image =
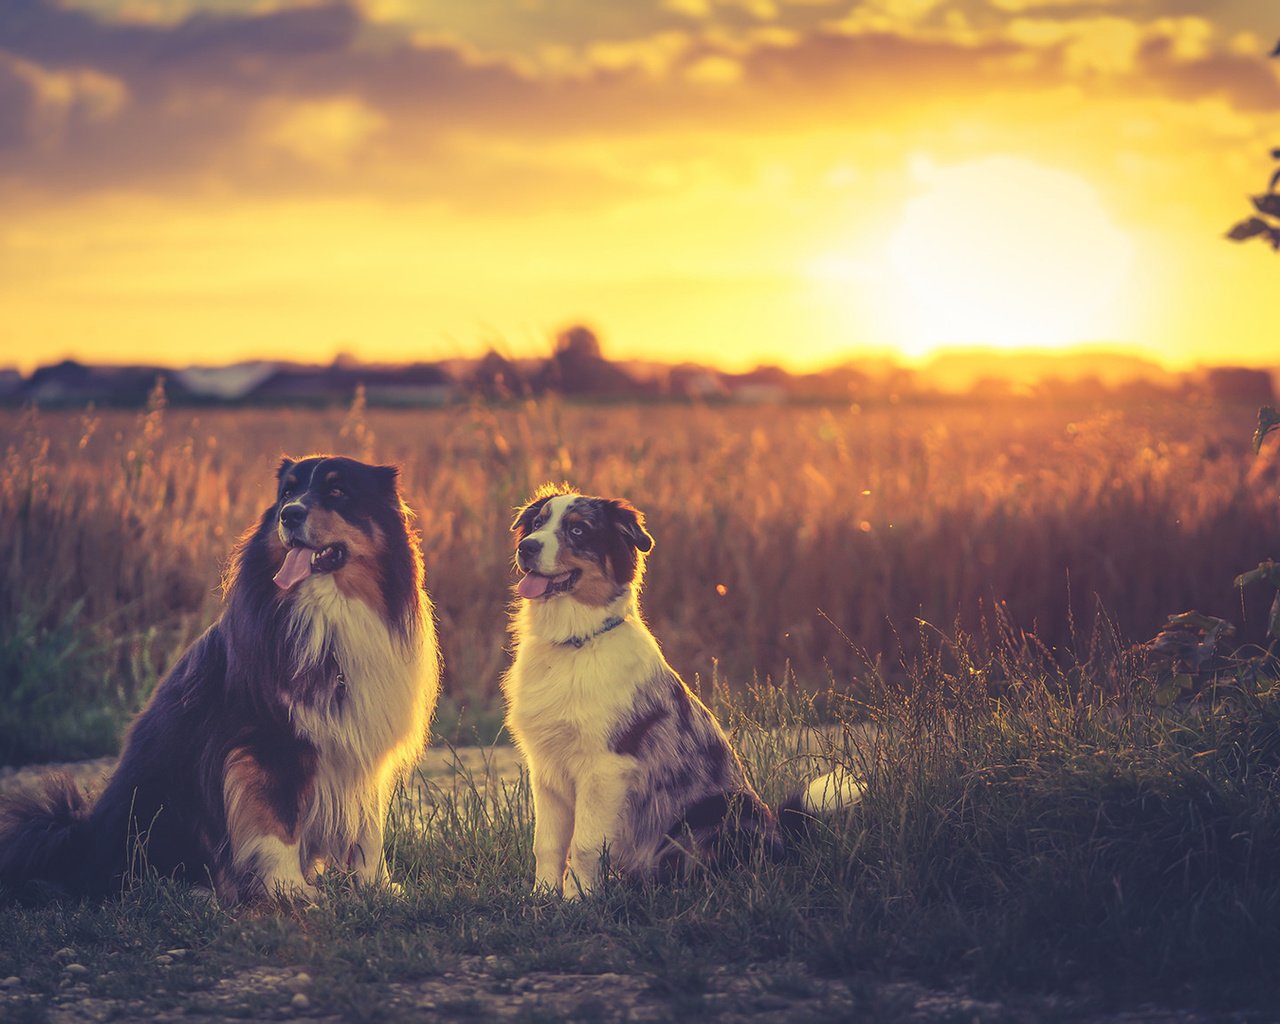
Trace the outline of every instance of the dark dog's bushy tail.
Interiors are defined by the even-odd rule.
[[[20,893],[34,883],[47,883],[76,894],[85,894],[87,887],[86,866],[92,858],[89,816],[92,805],[85,793],[66,775],[55,775],[43,781],[39,789],[0,798],[0,887],[12,894]]]
[[[865,792],[865,784],[845,768],[837,768],[809,782],[806,787],[783,800],[777,810],[778,823],[785,841],[789,842],[810,835],[817,822],[830,820],[857,804]]]

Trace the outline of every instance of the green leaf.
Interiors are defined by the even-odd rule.
[[[1272,217],[1280,217],[1280,194],[1272,193],[1268,193],[1263,195],[1253,196],[1252,199],[1253,204],[1258,211],[1263,214]]]
[[[1227,234],[1227,238],[1237,241],[1242,241],[1255,236],[1266,233],[1269,229],[1268,223],[1260,218],[1255,216],[1234,225]]]
[[[1258,424],[1253,437],[1253,450],[1255,454],[1259,453],[1264,439],[1268,433],[1280,425],[1280,414],[1272,406],[1261,406],[1258,413]]]

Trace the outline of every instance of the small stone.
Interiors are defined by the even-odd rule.
[[[309,986],[312,982],[311,976],[305,972],[300,972],[292,979],[291,984],[293,987],[298,988]]]
[[[53,954],[55,959],[64,960],[71,960],[76,956],[75,951],[69,947],[65,947],[58,950]]]
[[[17,976],[11,976],[0,980],[0,989],[10,989],[20,987],[23,981]]]
[[[90,972],[86,966],[76,962],[66,964],[63,969],[65,973],[73,975],[86,975]]]
[[[167,954],[163,954],[155,957],[154,962],[159,965],[171,965],[174,961],[174,957]]]
[[[304,993],[298,992],[293,995],[290,1001],[290,1006],[296,1010],[304,1010],[310,1007],[310,1000]]]
[[[190,954],[190,950],[186,948],[175,948],[166,950],[166,955],[178,959],[188,956]]]

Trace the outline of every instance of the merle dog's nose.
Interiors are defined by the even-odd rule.
[[[542,548],[542,542],[531,538],[526,538],[519,543],[517,549],[518,557],[522,563],[528,560],[535,558],[540,552]]]
[[[291,504],[280,511],[280,520],[283,526],[288,529],[295,529],[300,526],[305,520],[307,515],[307,511],[305,507],[299,504]]]

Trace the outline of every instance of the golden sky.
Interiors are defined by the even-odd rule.
[[[595,325],[610,356],[812,367],[875,351],[924,356],[947,346],[1114,344],[1179,367],[1201,361],[1279,364],[1280,257],[1258,242],[1236,246],[1221,239],[1271,173],[1268,149],[1280,144],[1280,62],[1266,59],[1280,32],[1280,8],[1271,0],[864,0],[654,0],[648,3],[595,0],[3,0],[0,4],[0,365],[32,366],[66,357],[105,362],[214,363],[261,357],[324,361],[343,351],[374,361],[545,352],[550,334],[572,321]]]

